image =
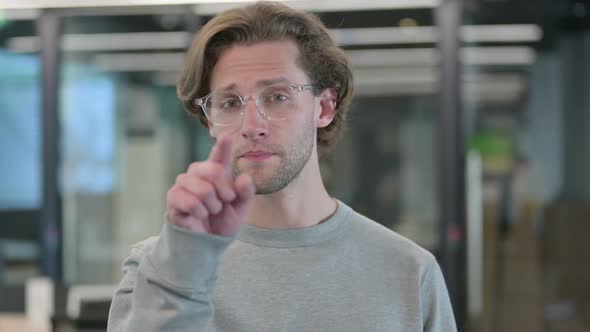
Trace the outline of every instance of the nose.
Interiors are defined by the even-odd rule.
[[[264,117],[263,113],[259,109],[254,100],[250,99],[246,103],[242,121],[241,132],[242,136],[247,139],[252,141],[256,141],[264,139],[268,136],[268,120]]]

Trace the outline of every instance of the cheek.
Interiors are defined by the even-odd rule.
[[[217,138],[219,134],[218,129],[217,127],[209,123],[208,126],[209,133],[211,137]]]
[[[316,127],[321,119],[322,112],[321,101],[318,99],[314,99],[313,108],[313,123]]]
[[[290,139],[297,141],[296,144],[300,144],[307,141],[308,139],[312,139],[317,129],[316,125],[317,121],[316,112],[310,112],[308,113],[304,113],[302,117],[298,119],[297,124],[290,129]]]
[[[240,133],[240,128],[239,126],[233,127],[226,127],[213,126],[209,127],[209,133],[211,137],[216,138],[217,138],[222,135],[230,136],[235,139]]]

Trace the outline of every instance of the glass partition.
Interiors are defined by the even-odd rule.
[[[470,170],[468,185],[473,198],[470,207],[468,248],[469,314],[471,331],[587,331],[590,327],[590,271],[587,266],[589,249],[587,238],[590,212],[588,128],[590,117],[590,72],[587,65],[590,55],[590,23],[588,2],[579,1],[542,2],[536,5],[513,1],[505,3],[497,2],[468,7],[465,14],[465,24],[480,29],[464,34],[465,51],[463,59],[464,82],[463,87]],[[474,43],[473,36],[480,38]]]
[[[40,63],[38,54],[25,52],[18,47],[19,40],[36,35],[34,13],[28,11],[0,10],[0,152],[1,156],[0,161],[0,311],[16,311],[24,309],[24,285],[27,278],[37,276],[39,272],[39,244],[37,240],[39,233],[39,214],[42,199],[41,186],[41,123],[40,100]]]
[[[174,93],[174,79],[182,64],[183,53],[191,38],[186,17],[180,14],[122,15],[89,15],[64,17],[60,116],[62,125],[61,189],[63,196],[65,278],[69,283],[114,283],[120,279],[120,264],[129,251],[129,245],[158,233],[163,219],[165,195],[178,173],[184,170],[192,159],[206,159],[210,143],[207,131],[184,113]],[[356,96],[351,110],[350,129],[331,154],[322,160],[322,173],[330,192],[362,213],[410,238],[437,254],[440,244],[437,186],[437,68],[434,33],[424,37],[420,25],[433,32],[432,8],[318,12],[344,48],[354,67]],[[404,40],[392,39],[390,34],[406,36]],[[203,21],[209,20],[211,13],[204,13]],[[354,37],[364,32],[368,39]]]
[[[185,169],[189,161],[189,117],[183,111],[175,95],[174,81],[183,59],[183,53],[189,42],[183,14],[168,14],[170,7],[161,15],[158,8],[152,8],[150,14],[120,15],[101,15],[88,12],[81,16],[67,16],[62,19],[63,36],[60,93],[60,119],[62,127],[61,145],[60,188],[63,199],[64,259],[64,279],[69,284],[109,284],[118,282],[121,276],[120,267],[132,244],[159,233],[163,220],[165,205],[165,194],[179,172]]]

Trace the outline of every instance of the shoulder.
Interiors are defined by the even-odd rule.
[[[397,264],[400,264],[423,273],[425,269],[431,268],[436,262],[434,256],[427,250],[419,246],[413,241],[351,209],[348,215],[349,231],[348,235],[352,243],[356,243],[359,249],[372,257],[381,258],[387,261],[393,261]]]

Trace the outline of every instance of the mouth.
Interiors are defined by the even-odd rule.
[[[241,158],[252,161],[262,161],[266,160],[270,158],[274,155],[274,153],[263,151],[257,150],[255,151],[249,151],[240,156],[242,157]]]

